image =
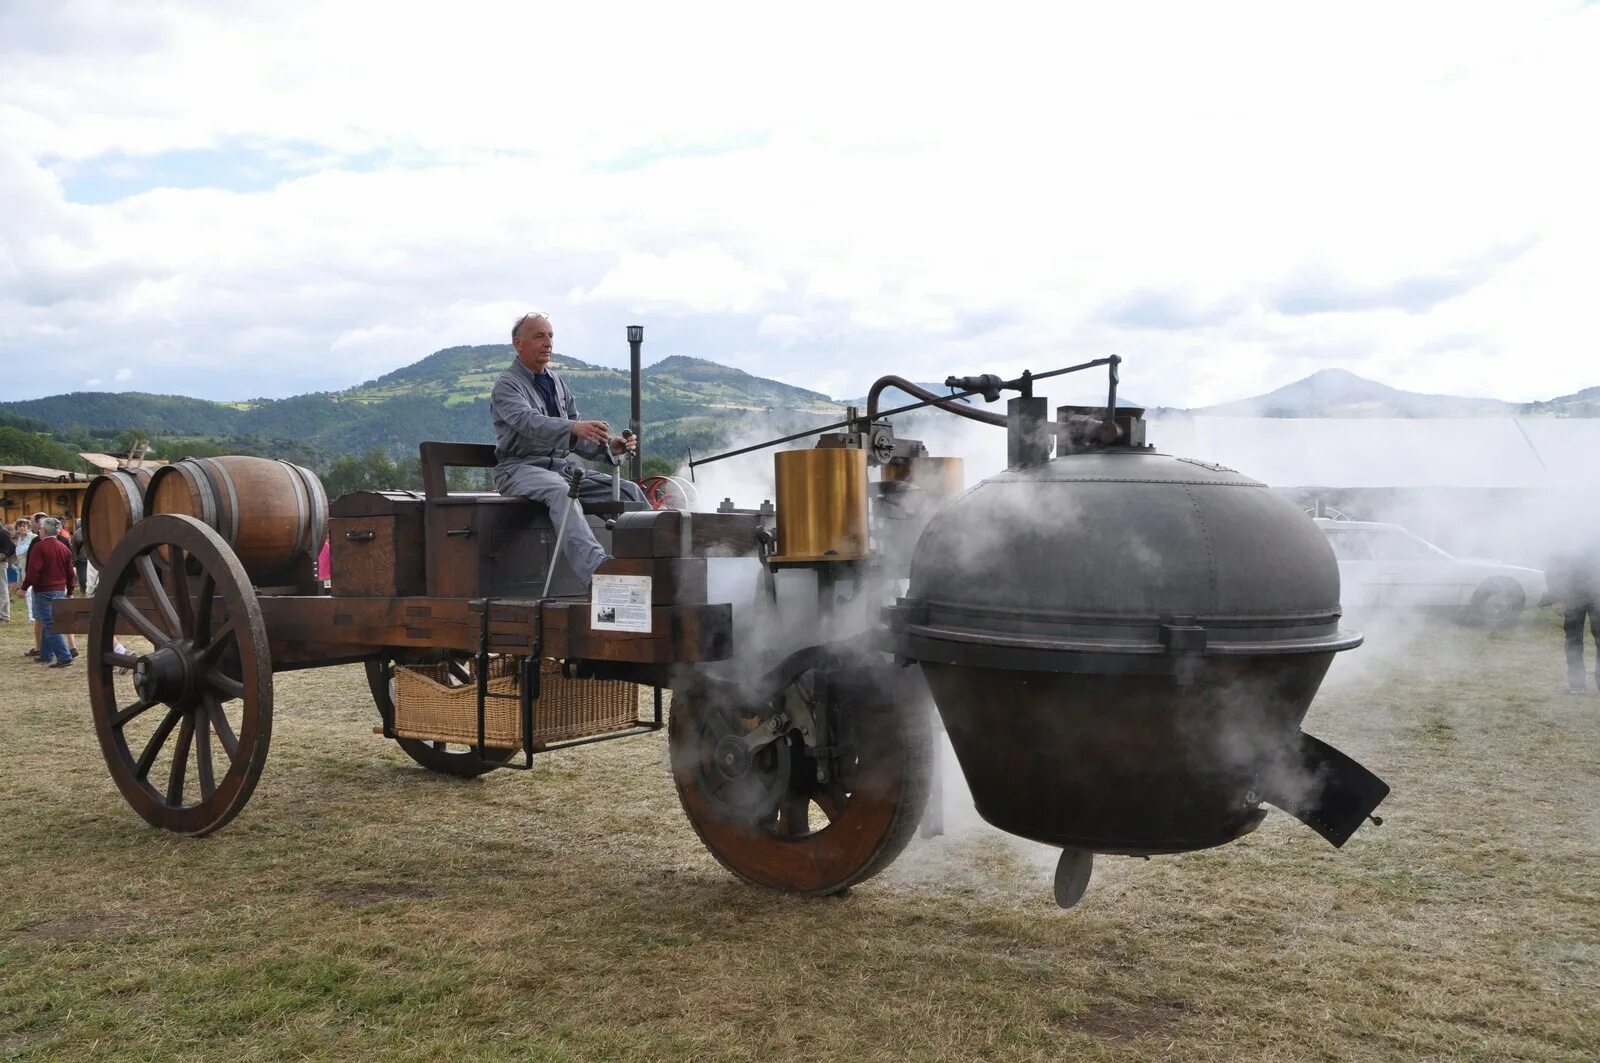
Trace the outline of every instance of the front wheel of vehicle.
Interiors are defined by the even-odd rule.
[[[1498,627],[1511,623],[1525,607],[1525,594],[1514,581],[1507,579],[1491,579],[1482,584],[1474,594],[1471,605],[1472,616],[1479,622],[1487,626]]]

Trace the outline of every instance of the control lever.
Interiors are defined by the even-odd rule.
[[[567,495],[567,500],[557,528],[554,545],[547,569],[541,597],[548,598],[556,564],[561,555],[567,524],[579,497],[583,476],[583,469],[575,466],[570,472],[570,485]]]
[[[608,444],[607,453],[613,467],[612,480],[612,501],[620,501],[621,496],[619,471],[625,459],[626,450],[620,453],[613,451]],[[625,440],[632,438],[633,434],[632,429],[624,429],[621,434],[621,438]]]

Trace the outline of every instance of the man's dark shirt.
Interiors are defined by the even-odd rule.
[[[12,562],[16,555],[16,545],[15,541],[8,528],[0,527],[0,561]]]
[[[544,403],[545,410],[554,416],[562,416],[562,412],[558,404],[554,383],[547,372],[541,372],[534,374],[534,382]]]

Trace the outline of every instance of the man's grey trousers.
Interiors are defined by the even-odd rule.
[[[548,508],[552,525],[559,525],[566,505],[570,481],[569,468],[585,468],[575,461],[556,459],[552,468],[530,462],[498,465],[494,471],[494,482],[501,495],[521,497],[542,503]],[[582,583],[587,587],[597,567],[608,557],[580,512],[574,512],[567,522],[564,540],[561,545],[562,555]],[[580,502],[610,501],[612,494],[612,476],[585,469],[580,489]],[[644,501],[643,491],[634,482],[623,480],[620,495],[625,500]]]

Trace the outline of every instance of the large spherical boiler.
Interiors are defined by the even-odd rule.
[[[1322,533],[1284,497],[1232,470],[1138,447],[1075,454],[998,474],[957,498],[931,521],[914,551],[908,594],[894,612],[897,653],[920,662],[981,815],[1004,830],[1052,844],[1102,852],[1147,853],[1181,851],[1225,843],[1256,826],[1264,795],[1294,788],[1300,723],[1336,651],[1359,645],[1359,636],[1339,630],[1339,571]]]

